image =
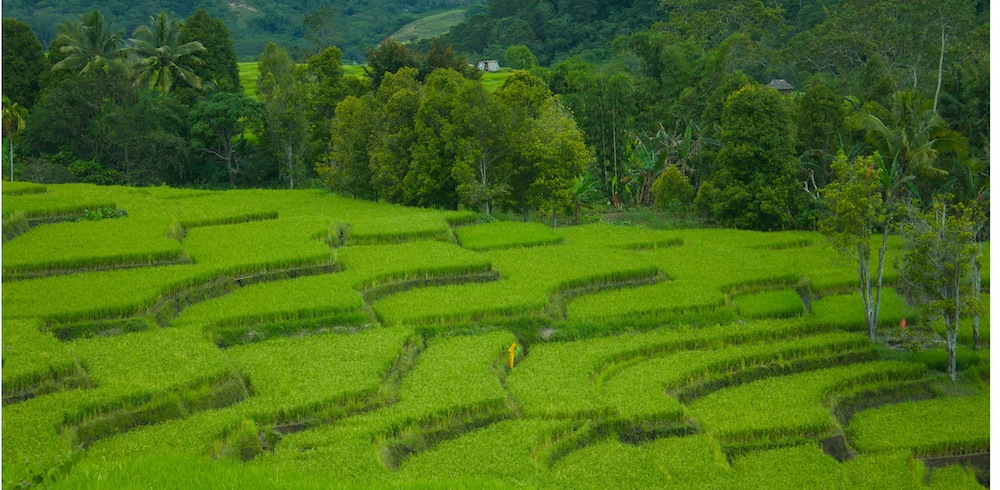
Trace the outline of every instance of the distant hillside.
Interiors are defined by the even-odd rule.
[[[262,52],[267,43],[273,41],[285,47],[293,57],[302,59],[328,45],[335,44],[343,51],[345,61],[364,62],[366,47],[373,47],[411,22],[430,15],[450,13],[431,23],[439,28],[445,18],[450,26],[464,20],[451,13],[457,9],[469,9],[469,14],[485,11],[488,0],[340,0],[336,2],[316,0],[234,0],[193,2],[188,0],[2,0],[3,18],[14,18],[28,24],[45,46],[56,36],[56,24],[77,18],[82,14],[95,9],[114,20],[114,26],[128,35],[162,9],[175,18],[187,18],[198,8],[203,8],[211,15],[222,19],[230,31],[237,54],[241,60],[252,60]]]
[[[452,27],[466,20],[468,12],[464,9],[456,9],[420,18],[404,26],[391,35],[397,41],[404,43],[441,36],[447,32]]]

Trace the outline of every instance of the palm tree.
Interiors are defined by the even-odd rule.
[[[887,158],[891,158],[898,161],[902,175],[910,175],[939,179],[948,175],[948,171],[935,166],[940,152],[954,151],[964,158],[967,152],[965,141],[958,133],[948,128],[947,123],[933,108],[933,102],[922,98],[910,89],[893,94],[888,116],[880,117],[873,113],[878,111],[861,109],[851,120],[853,126],[865,132],[866,140]]]
[[[83,15],[76,21],[61,24],[56,28],[59,32],[56,41],[64,44],[59,50],[67,56],[53,66],[51,70],[60,70],[65,69],[78,70],[82,74],[86,73],[95,68],[106,70],[111,67],[120,66],[125,53],[124,42],[122,38],[123,32],[113,32],[110,21],[106,23],[101,13],[95,10]]]
[[[177,44],[181,30],[178,22],[170,20],[165,12],[161,12],[155,17],[150,17],[150,25],[138,27],[130,41],[134,44],[129,50],[136,72],[135,84],[140,87],[151,82],[164,93],[170,92],[174,78],[180,78],[196,89],[201,89],[201,80],[192,70],[189,65],[200,65],[205,63],[193,54],[207,50],[200,42],[194,41],[183,44]]]
[[[4,132],[9,149],[11,174],[9,174],[12,182],[14,179],[14,155],[13,138],[25,128],[25,120],[28,110],[17,103],[12,103],[8,97],[2,96],[2,120]]]

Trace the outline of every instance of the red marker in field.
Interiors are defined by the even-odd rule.
[[[907,319],[903,318],[900,323],[900,325],[901,329],[905,331],[906,327],[906,320]]]

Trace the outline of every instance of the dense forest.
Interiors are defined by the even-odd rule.
[[[404,46],[388,40],[366,48],[367,78],[343,77],[340,48],[320,35],[310,56],[300,60],[302,45],[276,37],[260,51],[256,99],[243,95],[236,71],[236,42],[222,19],[203,9],[184,19],[155,15],[129,34],[98,11],[77,16],[76,21],[49,26],[47,56],[36,32],[18,20],[4,20],[5,174],[19,180],[214,187],[324,185],[343,194],[414,205],[510,212],[574,219],[587,204],[625,209],[656,208],[696,216],[708,223],[767,230],[817,227],[822,190],[837,177],[830,167],[840,153],[848,161],[866,161],[895,196],[930,205],[933,195],[950,194],[960,201],[983,203],[989,197],[989,9],[988,1],[839,1],[686,0],[599,2],[496,0],[442,37]],[[492,56],[517,70],[496,92],[485,91],[467,61]]]
[[[341,0],[334,2],[315,0],[245,0],[230,2],[195,0],[109,0],[96,2],[92,0],[2,0],[3,18],[13,18],[28,24],[45,46],[58,35],[58,24],[75,20],[82,13],[97,9],[117,27],[130,32],[146,23],[148,17],[164,11],[174,18],[188,17],[200,9],[221,20],[233,36],[233,47],[240,60],[254,60],[270,41],[285,46],[295,59],[302,61],[330,45],[337,45],[347,60],[358,63],[365,62],[365,48],[376,45],[404,25],[430,13],[449,9],[466,8],[470,14],[486,9],[484,0]]]

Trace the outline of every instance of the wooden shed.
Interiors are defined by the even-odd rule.
[[[496,72],[500,70],[499,64],[497,60],[482,60],[477,63],[477,68],[482,71],[492,72]]]

